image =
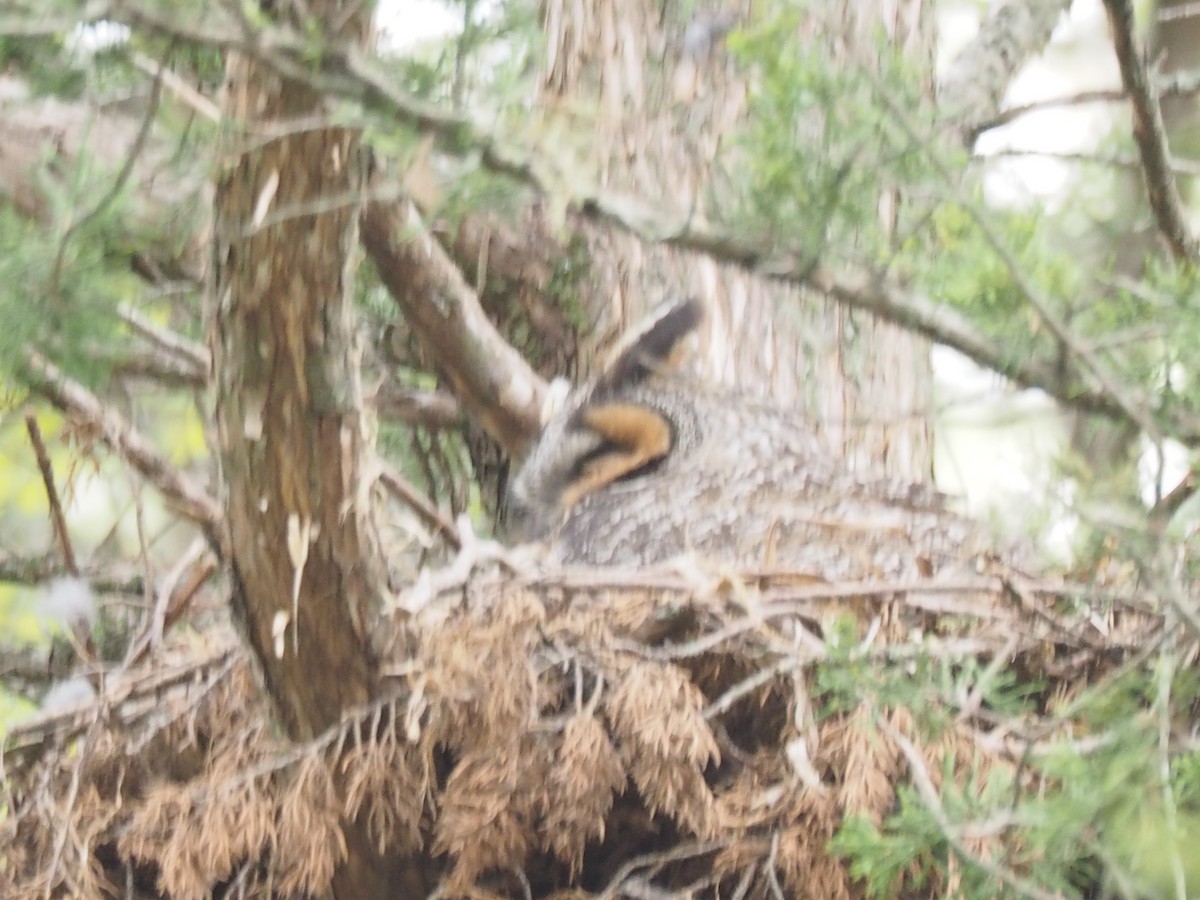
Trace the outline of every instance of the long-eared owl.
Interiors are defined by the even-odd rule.
[[[703,319],[698,301],[684,300],[666,304],[627,339],[593,380],[571,393],[549,419],[513,483],[511,502],[523,538],[548,541],[552,557],[560,562],[636,566],[693,553],[712,562],[753,568],[777,566],[806,570],[827,579],[929,574],[947,554],[961,559],[962,544],[972,530],[968,523],[944,511],[941,496],[929,488],[850,473],[796,413],[742,396],[716,391],[677,371],[672,362],[683,341]]]

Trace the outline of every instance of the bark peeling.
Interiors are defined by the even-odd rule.
[[[374,519],[362,484],[368,452],[351,288],[356,259],[358,204],[319,204],[328,198],[361,195],[365,179],[358,133],[342,128],[280,128],[285,122],[320,117],[328,104],[308,86],[276,77],[252,59],[232,58],[228,70],[226,112],[231,129],[223,145],[215,199],[215,258],[211,342],[220,459],[225,483],[235,613],[258,660],[276,714],[292,740],[309,740],[376,695],[377,672],[366,623],[382,598],[383,580]],[[336,897],[390,896],[398,884],[395,862],[380,859],[360,823],[343,822],[347,859],[333,879]],[[335,0],[308,4],[306,14],[321,20],[327,40],[363,43],[370,25],[366,6],[349,15]]]

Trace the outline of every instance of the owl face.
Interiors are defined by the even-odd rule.
[[[654,474],[679,447],[681,436],[690,432],[691,418],[679,404],[664,402],[653,386],[669,368],[679,345],[703,319],[700,305],[692,299],[664,304],[644,325],[625,340],[599,375],[560,404],[547,418],[542,433],[513,482],[509,504],[518,538],[545,539],[586,497],[623,483]]]
[[[551,561],[635,567],[692,553],[714,564],[758,569],[780,565],[826,579],[896,576],[926,571],[947,553],[957,553],[972,530],[944,510],[940,495],[930,489],[852,472],[823,444],[800,414],[735,394],[717,392],[672,371],[673,355],[702,318],[695,300],[667,305],[631,338],[594,380],[571,394],[551,417],[514,481],[510,501],[521,539],[547,542]]]

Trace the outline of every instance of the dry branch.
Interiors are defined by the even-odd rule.
[[[371,204],[364,213],[361,239],[386,286],[402,309],[409,327],[417,334],[469,414],[512,455],[520,455],[539,431],[544,383],[487,319],[474,292],[466,283],[457,267],[426,228],[412,203],[403,201],[395,204]]]
[[[47,449],[35,416],[31,413],[26,416],[26,425],[47,495],[54,535],[59,546],[65,568],[70,575],[78,576],[79,570],[56,483],[54,479],[53,470]]]
[[[159,351],[179,361],[182,366],[195,373],[198,379],[204,379],[211,366],[211,360],[207,348],[201,343],[193,341],[154,322],[136,310],[128,307],[124,307],[119,310],[120,317],[130,328]]]
[[[25,585],[37,585],[54,578],[72,574],[55,554],[28,556],[0,553],[0,581]],[[144,592],[144,579],[142,575],[123,566],[84,565],[78,574],[87,581],[94,591],[101,593],[140,595]]]
[[[1129,95],[1123,90],[1100,90],[1079,91],[1073,94],[1045,99],[1005,108],[988,121],[978,126],[980,132],[1000,127],[1031,113],[1097,103],[1114,103],[1128,101]],[[1190,97],[1200,91],[1200,72],[1189,71],[1175,73],[1169,76],[1158,76],[1153,79],[1154,94],[1159,98],[1170,97]]]
[[[53,745],[61,750],[81,735],[91,719],[94,705],[102,705],[111,711],[110,726],[116,728],[134,728],[145,720],[155,718],[164,708],[165,692],[179,687],[186,693],[188,685],[200,683],[213,684],[227,676],[234,665],[244,663],[239,650],[227,646],[205,653],[196,654],[174,663],[160,664],[150,669],[129,672],[122,677],[109,679],[107,687],[94,703],[43,713],[12,725],[8,730],[4,745],[4,758],[11,771],[10,757],[36,747],[48,749],[47,742],[53,739]]]
[[[420,516],[426,525],[434,529],[445,543],[455,550],[461,549],[461,543],[457,532],[454,528],[428,499],[390,466],[381,464],[379,477],[385,488]]]
[[[1133,7],[1129,0],[1104,0],[1117,59],[1121,72],[1123,86],[1130,97],[1133,121],[1133,133],[1141,158],[1149,202],[1160,231],[1177,260],[1197,262],[1199,246],[1191,233],[1174,177],[1159,101],[1148,75],[1142,52],[1136,40]]]
[[[433,430],[449,429],[460,425],[464,419],[464,414],[456,398],[450,392],[442,390],[420,390],[387,383],[380,386],[371,400],[380,418],[387,421],[400,422]]]

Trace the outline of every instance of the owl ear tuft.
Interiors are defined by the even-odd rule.
[[[599,390],[611,390],[639,383],[651,375],[673,365],[681,344],[703,321],[704,311],[701,302],[694,298],[685,298],[671,301],[662,305],[644,321],[640,328],[633,332],[623,341],[602,373],[597,384]]]
[[[656,410],[636,404],[606,403],[586,407],[577,414],[579,427],[589,429],[598,439],[598,448],[581,460],[576,472],[560,496],[561,507],[568,509],[585,496],[609,484],[629,476],[662,459],[669,453],[673,442],[673,432],[670,422]]]

